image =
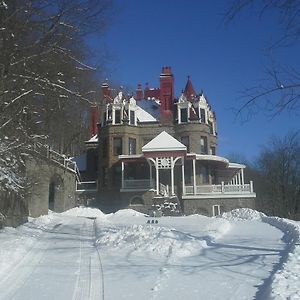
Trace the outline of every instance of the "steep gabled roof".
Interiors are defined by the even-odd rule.
[[[196,96],[196,93],[193,87],[192,82],[190,78],[190,76],[188,76],[188,78],[183,94],[189,99],[193,97],[194,96]]]
[[[144,146],[142,147],[142,151],[145,152],[166,151],[186,151],[186,146],[184,145],[165,131],[163,131]]]

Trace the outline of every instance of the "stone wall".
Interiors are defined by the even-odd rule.
[[[75,196],[76,184],[76,180],[75,173],[49,160],[42,158],[44,159],[29,159],[26,163],[26,174],[32,184],[28,195],[27,196],[28,208],[29,216],[33,217],[37,217],[41,215],[48,214],[49,204],[53,206],[49,208],[56,212],[61,212],[76,206],[77,205]]]
[[[12,191],[0,191],[0,228],[3,226],[10,226],[14,227],[19,225],[27,221],[28,217],[28,209],[26,199],[17,193]]]
[[[209,216],[213,216],[213,205],[220,205],[221,213],[224,212],[230,211],[237,208],[248,208],[255,209],[255,198],[213,198],[209,199],[186,199],[182,200],[184,214],[188,215],[193,214],[201,214]]]

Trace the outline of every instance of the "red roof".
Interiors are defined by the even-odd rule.
[[[184,92],[184,94],[187,98],[188,99],[192,98],[192,97],[196,96],[196,93],[194,89],[191,81],[190,76],[188,76],[188,78],[183,94]]]

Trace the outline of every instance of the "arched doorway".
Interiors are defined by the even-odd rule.
[[[61,205],[63,203],[64,193],[64,186],[63,181],[61,176],[57,174],[55,174],[51,177],[49,185],[48,208],[51,210],[56,210],[56,207]]]

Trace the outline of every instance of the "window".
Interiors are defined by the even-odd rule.
[[[206,166],[201,166],[200,171],[201,176],[202,180],[202,184],[208,184],[209,182],[209,174],[208,167]]]
[[[181,143],[184,144],[187,148],[187,152],[191,151],[189,149],[189,136],[184,136],[182,137],[181,138]]]
[[[188,115],[187,108],[184,108],[180,110],[181,112],[181,117],[180,119],[181,123],[184,122],[188,122]]]
[[[213,215],[214,216],[220,215],[223,211],[223,207],[220,205],[213,205],[212,209]]]
[[[107,158],[108,154],[108,139],[107,137],[103,139],[102,150],[102,156],[103,158]]]
[[[120,124],[121,122],[121,110],[115,110],[115,124]]]
[[[130,120],[130,125],[135,125],[135,112],[131,110],[130,111],[130,118],[129,122]]]
[[[216,155],[216,147],[211,147],[210,150],[210,154],[212,155]]]
[[[200,117],[201,123],[206,123],[206,114],[205,109],[200,108]]]
[[[114,138],[113,141],[113,153],[116,157],[116,155],[121,155],[122,153],[122,138]]]
[[[200,141],[200,154],[208,154],[208,150],[207,137],[203,136],[201,136]]]
[[[214,134],[213,130],[213,126],[212,122],[208,121],[209,129],[211,134]]]
[[[136,154],[136,139],[132,138],[129,138],[128,149],[129,147],[128,152],[128,154],[131,155]]]

